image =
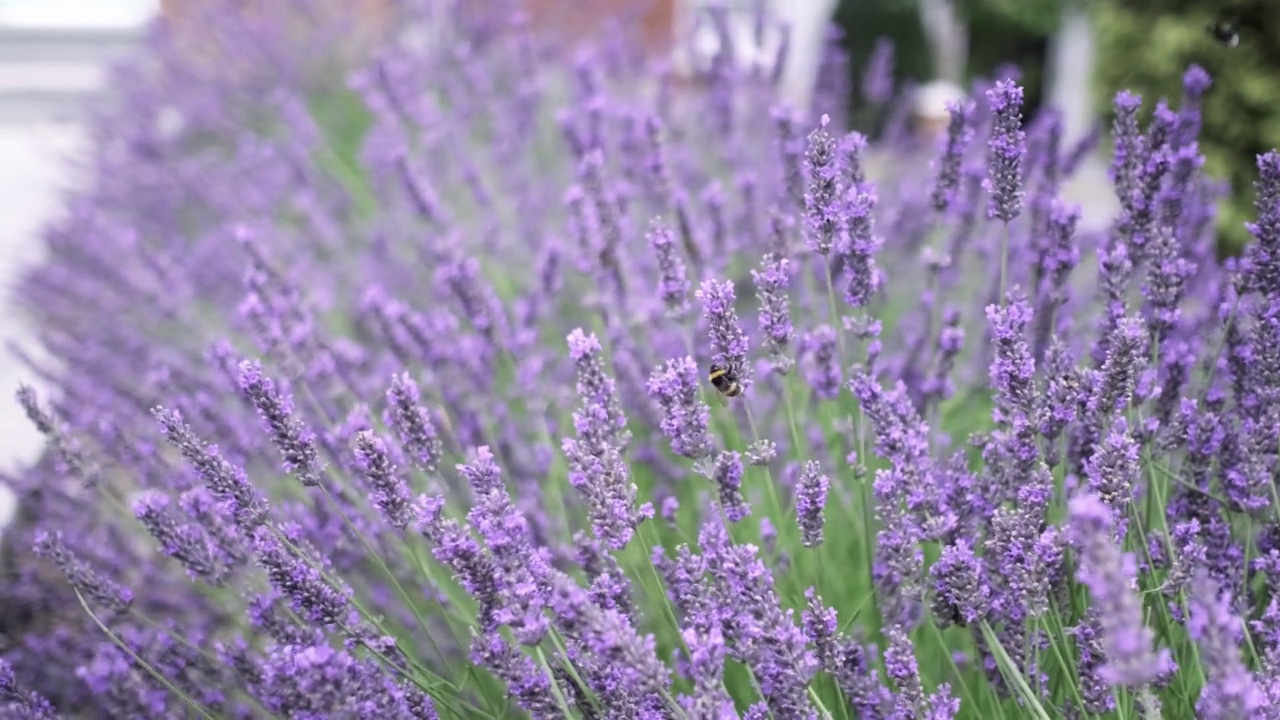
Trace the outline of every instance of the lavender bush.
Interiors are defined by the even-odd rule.
[[[50,444],[42,461],[8,481],[20,498],[20,517],[5,533],[0,605],[0,707],[13,718],[859,718],[1251,718],[1280,716],[1280,496],[1280,153],[1260,156],[1255,242],[1240,259],[1217,262],[1211,230],[1221,187],[1200,173],[1197,107],[1209,79],[1192,67],[1180,106],[1160,102],[1144,123],[1140,97],[1118,95],[1112,178],[1122,211],[1105,232],[1088,234],[1058,191],[1092,145],[1062,146],[1060,118],[1051,110],[1026,119],[1014,80],[977,84],[927,166],[889,167],[917,154],[900,126],[876,143],[774,99],[775,67],[740,63],[730,42],[688,76],[655,66],[621,42],[566,56],[517,14],[450,11],[451,32],[426,38],[423,14],[406,6],[395,39],[360,61],[345,90],[309,54],[327,31],[257,16],[211,15],[208,37],[238,63],[221,73],[159,32],[97,121],[91,179],[46,234],[51,256],[18,289],[46,352],[29,364],[48,392],[20,389],[17,397]],[[741,395],[723,398],[706,379],[711,364],[730,370]]]

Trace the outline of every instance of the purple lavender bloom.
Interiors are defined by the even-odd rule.
[[[975,553],[972,543],[967,538],[959,538],[952,544],[944,547],[939,558],[929,569],[934,579],[934,597],[933,610],[940,625],[960,624],[970,626],[985,617],[989,607],[991,591],[982,563]]]
[[[432,184],[420,173],[413,168],[407,155],[401,155],[397,164],[397,169],[402,183],[414,209],[423,219],[436,224],[444,224],[448,222],[444,214],[442,204]]]
[[[546,634],[550,624],[543,612],[546,603],[545,588],[549,581],[550,567],[548,559],[535,549],[527,520],[515,507],[502,481],[499,469],[489,448],[481,447],[476,450],[467,464],[458,466],[459,475],[469,483],[477,497],[477,503],[468,516],[472,525],[485,542],[493,556],[498,596],[497,621],[511,627],[517,640],[525,645],[537,645]]]
[[[1105,651],[1101,637],[1097,611],[1091,609],[1083,621],[1075,627],[1066,631],[1073,638],[1080,657],[1078,668],[1083,706],[1083,710],[1096,714],[1102,714],[1115,709],[1115,700],[1111,683],[1103,679],[1100,673],[1106,662]]]
[[[776,136],[776,144],[788,198],[797,210],[802,209],[806,206],[805,180],[802,169],[802,165],[805,152],[805,141],[798,130],[799,119],[796,112],[782,105],[771,110]]]
[[[866,136],[856,131],[850,131],[840,141],[839,153],[843,156],[850,188],[862,188],[866,180],[862,159],[862,154],[866,151],[868,144]]]
[[[919,715],[924,703],[924,691],[919,675],[919,669],[910,638],[901,626],[895,625],[885,630],[889,645],[885,652],[886,675],[894,682],[898,689],[897,712],[899,717],[913,717]]]
[[[472,328],[489,343],[496,347],[503,347],[509,336],[505,315],[493,289],[483,280],[478,260],[473,257],[458,254],[448,258],[436,269],[436,279],[438,283],[449,289]]]
[[[777,445],[772,440],[766,439],[760,439],[751,443],[747,449],[746,456],[750,465],[755,466],[768,466],[777,456]]]
[[[1247,228],[1257,241],[1246,249],[1245,256],[1248,261],[1248,275],[1251,288],[1272,298],[1280,292],[1280,152],[1271,151],[1259,156],[1257,160],[1259,178],[1255,183],[1255,205],[1258,215],[1256,221],[1247,224]]]
[[[711,477],[716,482],[720,506],[728,520],[735,523],[740,522],[750,515],[750,508],[743,497],[741,487],[744,470],[740,455],[737,451],[720,452],[716,458]]]
[[[660,220],[656,219],[650,223],[647,235],[647,241],[654,251],[657,258],[660,277],[658,288],[659,296],[665,307],[669,316],[675,318],[683,317],[689,306],[689,293],[691,285],[686,275],[685,265],[679,257],[674,238],[670,230]]]
[[[954,385],[951,375],[964,343],[965,331],[962,325],[962,316],[957,308],[947,308],[943,314],[943,326],[939,332],[936,344],[936,359],[931,372],[923,381],[921,385],[922,406],[927,409],[935,402],[951,398],[954,394]]]
[[[63,574],[74,589],[88,600],[115,614],[123,614],[129,611],[133,602],[133,593],[128,589],[103,576],[84,562],[64,544],[62,532],[51,533],[40,531],[35,535],[34,550],[36,556],[49,561]]]
[[[819,463],[815,461],[806,461],[803,466],[796,488],[796,505],[797,521],[800,527],[803,545],[811,548],[820,546],[823,541],[824,511],[827,500],[829,481],[826,475],[822,473]]]
[[[1094,495],[1112,510],[1118,535],[1123,536],[1128,511],[1141,468],[1139,445],[1130,434],[1125,417],[1113,419],[1111,429],[1085,464],[1088,492]]]
[[[351,603],[351,592],[349,588],[335,586],[317,566],[317,557],[303,558],[299,546],[296,528],[286,529],[282,533],[263,527],[255,531],[252,544],[258,561],[274,588],[289,599],[293,610],[306,620],[322,628],[337,627],[348,629],[355,627],[358,619]]]
[[[47,438],[51,447],[65,465],[69,473],[80,479],[86,487],[93,487],[98,481],[99,470],[85,452],[78,441],[48,413],[41,409],[34,388],[24,384],[19,386],[16,396],[27,417],[41,434]]]
[[[1265,703],[1266,699],[1257,682],[1242,660],[1239,645],[1244,628],[1240,618],[1236,616],[1231,607],[1230,594],[1219,590],[1216,584],[1203,569],[1192,580],[1190,592],[1190,615],[1186,628],[1199,647],[1201,664],[1209,681],[1202,690],[1196,709],[1199,716],[1205,718],[1238,719],[1251,718]]]
[[[730,720],[738,717],[732,700],[724,688],[722,680],[726,651],[724,637],[719,627],[713,627],[705,636],[689,628],[682,632],[684,643],[689,649],[689,674],[693,682],[693,694],[680,698],[681,704],[690,720]]]
[[[805,691],[817,670],[817,659],[807,648],[807,638],[794,623],[792,610],[782,611],[770,573],[758,557],[756,546],[731,544],[723,526],[713,522],[704,525],[700,538],[715,585],[716,600],[719,604],[725,637],[731,648],[731,656],[749,665],[758,679],[770,712],[780,720],[814,720],[816,716]]]
[[[747,357],[749,346],[748,340],[739,323],[735,307],[734,285],[732,281],[719,281],[708,279],[701,284],[696,296],[703,306],[703,313],[708,323],[713,364],[730,369],[737,375],[738,382],[744,391],[751,386],[751,366]]]
[[[613,549],[621,549],[629,542],[638,524],[654,513],[650,503],[636,508],[637,488],[631,481],[628,468],[621,455],[630,436],[614,388],[614,381],[604,374],[600,343],[594,335],[587,335],[579,328],[568,336],[570,354],[578,367],[578,392],[583,405],[573,414],[577,438],[564,438],[562,448],[568,460],[570,482],[586,496],[590,517],[595,533]]]
[[[424,472],[435,473],[443,453],[443,445],[427,410],[420,405],[420,390],[408,373],[394,375],[386,395],[388,405],[384,414],[384,422],[394,430],[401,445],[415,466]]]
[[[627,618],[615,610],[602,609],[592,601],[588,594],[570,576],[555,572],[551,578],[552,593],[550,604],[555,616],[557,627],[569,638],[579,643],[614,674],[618,683],[630,693],[656,694],[669,688],[669,670],[656,658],[654,637],[639,635]]]
[[[1113,106],[1115,114],[1112,131],[1115,147],[1114,155],[1109,174],[1120,202],[1128,202],[1138,187],[1138,175],[1145,150],[1145,141],[1141,134],[1137,116],[1142,104],[1142,98],[1126,90],[1121,90],[1114,98]]]
[[[247,533],[265,522],[269,508],[265,499],[248,481],[243,470],[224,459],[216,446],[206,444],[196,437],[179,412],[157,407],[152,411],[167,438],[193,467],[215,496],[233,502],[235,509],[236,523]]]
[[[1205,69],[1198,65],[1192,63],[1183,75],[1183,103],[1179,115],[1179,124],[1172,144],[1177,148],[1184,148],[1194,143],[1200,132],[1202,121],[1201,108],[1204,94],[1212,84],[1212,78]]]
[[[838,617],[835,610],[826,606],[814,587],[808,587],[805,592],[807,608],[802,615],[803,629],[808,640],[815,649],[819,667],[828,672],[834,672],[838,665],[840,658],[838,623]]]
[[[654,370],[648,381],[648,392],[659,404],[664,412],[660,427],[672,444],[672,451],[679,455],[698,460],[710,454],[713,448],[708,429],[710,411],[706,404],[699,401],[699,370],[693,359],[687,356],[679,359],[667,361],[665,365]]]
[[[1022,175],[1026,149],[1026,134],[1021,128],[1022,122],[1021,107],[1023,100],[1023,89],[1012,80],[1001,80],[986,94],[994,119],[988,143],[988,174],[982,185],[989,195],[987,216],[1008,224],[1020,214],[1023,201]]]
[[[674,496],[670,496],[662,501],[661,506],[660,514],[664,521],[670,525],[674,525],[676,521],[676,516],[680,507],[679,499]]]
[[[486,668],[505,683],[509,694],[534,720],[566,720],[552,689],[551,681],[533,659],[511,646],[499,633],[479,633],[473,640],[471,657],[473,662]]]
[[[284,646],[274,649],[263,668],[261,695],[269,711],[285,717],[375,717],[390,720],[414,720],[425,717],[413,713],[406,691],[372,660],[359,660],[343,650],[337,650],[327,645]],[[436,716],[429,700],[421,707],[429,709],[428,720]]]
[[[779,373],[786,374],[794,363],[787,351],[794,335],[790,312],[790,303],[788,292],[790,282],[789,271],[789,261],[784,257],[777,257],[772,254],[765,254],[761,262],[761,270],[751,270],[760,306],[759,315],[759,327],[767,342],[773,367]]]
[[[844,284],[844,301],[854,307],[864,307],[881,285],[882,281],[874,256],[883,241],[874,235],[874,212],[878,199],[873,189],[852,189],[846,200],[846,223],[847,231],[837,251],[843,263],[842,280]]]
[[[4,659],[0,659],[0,715],[5,717],[22,718],[26,720],[56,720],[60,717],[49,702],[42,696],[21,686],[15,677],[12,666]]]
[[[358,432],[355,439],[355,458],[371,489],[371,499],[387,523],[401,531],[416,523],[413,513],[413,500],[407,484],[393,462],[385,442],[370,430]]]
[[[636,614],[630,580],[617,558],[586,532],[580,531],[574,534],[573,543],[576,553],[576,561],[590,581],[590,593],[593,600],[603,608],[616,610],[634,621]],[[539,559],[540,567],[546,565]]]
[[[1140,318],[1133,317],[1121,318],[1108,340],[1106,355],[1087,405],[1090,411],[1099,419],[1121,411],[1132,401],[1139,374],[1146,361],[1147,334],[1145,325]]]
[[[931,198],[934,209],[940,214],[945,213],[954,202],[961,181],[961,168],[965,153],[974,136],[973,122],[976,105],[972,100],[962,100],[947,104],[947,111],[950,117],[947,134],[941,156],[934,161],[935,178]]]
[[[1099,677],[1109,684],[1131,688],[1137,688],[1157,680],[1165,671],[1170,660],[1167,649],[1156,653],[1151,650],[1155,634],[1143,624],[1142,604],[1133,587],[1136,569],[1132,555],[1122,554],[1115,538],[1115,522],[1111,509],[1094,495],[1081,495],[1070,502],[1071,529],[1074,542],[1081,548],[1080,568],[1077,573],[1078,580],[1089,588],[1092,602],[1102,634],[1102,645],[1107,664],[1098,669]]]
[[[1025,331],[1032,319],[1031,307],[1019,289],[1015,287],[1009,292],[1004,306],[989,305],[986,309],[987,319],[991,323],[995,344],[995,351],[990,370],[1000,420],[1011,422],[1019,418],[1030,418],[1033,410],[1035,389],[1033,382],[1035,367],[1025,336]]]
[[[294,473],[304,486],[316,486],[320,485],[325,466],[320,459],[315,436],[295,410],[291,396],[278,390],[274,382],[263,375],[261,365],[255,361],[240,362],[238,379],[241,393],[256,409],[265,426],[283,457],[283,468],[285,472]]]
[[[1042,278],[1055,296],[1055,304],[1061,304],[1066,298],[1056,295],[1062,292],[1069,275],[1079,262],[1080,252],[1076,237],[1077,229],[1081,215],[1080,207],[1054,199],[1051,204],[1046,231],[1048,242],[1039,268]]]
[[[806,242],[811,251],[823,256],[829,255],[843,227],[839,204],[842,187],[840,183],[842,171],[836,149],[836,143],[828,131],[829,117],[823,114],[817,128],[809,135],[805,155],[805,168],[809,179],[805,199]]]
[[[892,40],[882,36],[877,40],[867,61],[867,65],[862,78],[862,93],[864,98],[874,105],[883,105],[893,98],[894,84],[895,45]]]
[[[215,586],[223,583],[229,570],[206,534],[199,526],[179,521],[170,510],[171,501],[168,496],[159,491],[149,490],[142,493],[133,503],[133,512],[152,537],[159,543],[162,552],[178,560],[192,578],[199,578]]]
[[[622,411],[620,400],[617,395],[615,381],[606,374],[601,343],[595,335],[584,333],[581,328],[575,328],[567,337],[570,356],[577,369],[577,391],[584,404],[590,403],[598,405],[607,417],[607,423],[603,430],[608,441],[624,446],[628,443],[630,435],[626,428],[626,419]]]
[[[837,356],[837,331],[828,325],[821,325],[801,337],[798,350],[800,358],[801,373],[819,398],[834,399],[840,394],[841,374]]]
[[[676,548],[674,560],[668,558],[663,547],[654,547],[651,560],[662,575],[667,595],[684,618],[684,625],[702,632],[709,632],[712,627],[719,624],[718,610],[711,592],[711,583],[707,577],[708,565],[708,556],[693,553],[687,544]]]
[[[443,517],[444,501],[442,497],[421,496],[415,501],[416,509],[415,514],[420,519],[419,531],[434,545],[433,554],[441,564],[450,569],[459,583],[476,601],[479,607],[477,613],[477,623],[482,633],[495,633],[497,628],[498,597],[497,574],[493,559],[457,520]]]

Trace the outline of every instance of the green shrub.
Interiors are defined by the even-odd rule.
[[[1177,101],[1182,74],[1191,62],[1202,65],[1215,81],[1204,101],[1204,126],[1200,141],[1209,174],[1227,179],[1233,189],[1219,216],[1220,243],[1224,252],[1235,253],[1249,238],[1242,224],[1251,215],[1256,156],[1280,143],[1280,4],[1269,0],[1249,0],[1235,4],[1256,18],[1255,26],[1244,29],[1239,46],[1226,48],[1205,30],[1215,20],[1224,2],[1217,0],[1108,0],[1093,5],[1098,44],[1096,89],[1099,106],[1108,109],[1112,95],[1123,87],[1144,94],[1149,109],[1161,96]]]

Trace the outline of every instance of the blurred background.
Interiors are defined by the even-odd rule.
[[[593,0],[588,4],[563,0],[491,0],[521,7],[537,27],[571,40],[602,36],[623,27],[639,33],[653,58],[668,58],[678,38],[692,39],[693,52],[669,57],[677,73],[694,68],[725,40],[753,49],[751,17],[761,2],[789,22],[788,57],[781,83],[784,96],[802,111],[831,113],[836,119],[874,136],[892,111],[882,78],[888,76],[907,91],[905,111],[913,113],[924,133],[945,125],[945,103],[969,91],[973,79],[1018,73],[1027,93],[1027,118],[1046,105],[1061,110],[1066,144],[1077,141],[1106,120],[1111,96],[1122,87],[1144,94],[1148,111],[1159,97],[1178,102],[1182,73],[1194,62],[1210,71],[1215,85],[1206,98],[1202,144],[1211,172],[1232,183],[1233,193],[1221,212],[1220,233],[1224,252],[1232,252],[1247,237],[1241,224],[1250,214],[1254,155],[1280,144],[1280,0],[701,0]],[[79,123],[95,98],[110,92],[109,64],[140,48],[152,23],[167,23],[192,53],[207,47],[201,15],[206,12],[314,11],[327,3],[338,4],[357,19],[343,39],[356,49],[373,47],[391,29],[399,3],[442,3],[454,0],[0,0],[0,284],[7,292],[21,268],[40,259],[40,227],[57,211],[60,192],[76,183],[75,153],[86,143]],[[1114,203],[1106,176],[1108,148],[1104,142],[1066,193],[1085,205],[1085,219],[1106,225]],[[32,457],[39,450],[35,435],[13,402],[0,402],[0,472]],[[0,384],[7,396],[20,380],[31,381],[8,348],[23,345],[26,330],[12,312],[0,310]],[[845,108],[810,108],[815,85],[846,87],[851,101]],[[1214,38],[1207,25],[1230,22],[1239,42]],[[705,20],[714,5],[727,21],[718,26]],[[780,37],[764,44],[774,52],[785,41]],[[742,62],[768,62],[772,59],[739,55]]]

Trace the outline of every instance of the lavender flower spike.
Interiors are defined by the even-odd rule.
[[[549,581],[550,567],[546,558],[535,550],[527,520],[515,507],[502,480],[499,469],[489,448],[480,446],[470,457],[467,464],[458,466],[459,472],[476,494],[477,502],[468,517],[472,525],[484,539],[493,556],[499,603],[497,621],[510,625],[517,640],[528,646],[538,645],[550,627],[544,612],[546,601],[544,588]]]
[[[966,151],[974,136],[973,120],[976,104],[970,100],[963,100],[947,104],[947,111],[950,117],[944,148],[941,155],[935,162],[935,180],[931,198],[934,209],[940,214],[945,212],[954,202],[961,178],[961,166]]]
[[[681,698],[681,702],[690,720],[726,720],[737,717],[733,704],[723,685],[722,680],[726,650],[723,634],[719,626],[713,626],[705,636],[691,629],[684,630],[682,634],[690,655],[689,659],[694,691],[692,695]]]
[[[759,316],[759,326],[768,344],[773,367],[779,374],[786,374],[795,362],[787,353],[794,335],[790,314],[790,301],[787,293],[790,282],[788,260],[770,253],[763,256],[760,270],[751,271],[757,290],[757,297],[760,305]]]
[[[1023,89],[1011,80],[1001,80],[986,94],[994,116],[991,134],[988,141],[988,174],[982,185],[989,195],[987,214],[989,218],[998,219],[1007,224],[1020,214],[1023,201],[1022,175],[1026,148],[1025,132],[1021,128],[1022,122],[1021,107],[1023,100]]]
[[[429,414],[420,404],[420,390],[408,373],[394,375],[386,394],[388,406],[384,414],[384,422],[395,431],[401,445],[415,466],[424,472],[435,473],[443,453],[443,445]]]
[[[179,522],[170,509],[170,497],[156,490],[148,490],[139,495],[132,507],[135,515],[148,532],[160,545],[161,551],[182,563],[192,578],[200,578],[216,586],[224,581],[227,569],[205,533],[190,523]]]
[[[240,363],[238,381],[243,396],[254,406],[284,459],[283,470],[294,473],[304,486],[319,486],[325,466],[319,457],[315,434],[308,429],[295,410],[291,396],[278,390],[274,382],[263,375],[259,362],[246,360]]]
[[[689,306],[689,295],[691,284],[687,277],[685,263],[680,259],[673,234],[659,219],[654,219],[650,224],[646,237],[657,258],[660,277],[658,292],[669,316],[675,318],[683,317]]]
[[[37,556],[51,561],[75,589],[87,599],[117,614],[123,614],[129,610],[133,601],[133,595],[131,591],[102,576],[76,556],[74,552],[65,546],[61,532],[51,534],[41,530],[35,537],[34,550]]]
[[[1208,679],[1196,707],[1198,717],[1214,720],[1243,720],[1258,717],[1254,714],[1265,704],[1266,699],[1256,680],[1242,661],[1239,644],[1243,628],[1242,621],[1232,612],[1229,594],[1220,592],[1208,573],[1202,568],[1192,580],[1190,594],[1190,614],[1188,630],[1200,649],[1200,659]]]
[[[158,407],[152,411],[169,442],[173,445],[194,469],[212,493],[220,499],[231,501],[234,505],[236,524],[247,533],[265,522],[269,509],[267,500],[251,485],[242,469],[232,464],[222,457],[217,447],[205,443],[196,437],[179,412]]]
[[[54,709],[45,698],[21,686],[16,679],[11,664],[0,658],[0,716],[6,717],[23,718],[27,720],[57,720],[58,716]]]
[[[386,443],[370,430],[358,432],[355,439],[355,453],[357,464],[364,473],[372,492],[372,501],[389,525],[403,531],[415,522],[412,499],[408,486],[391,459]]]
[[[841,374],[837,348],[838,339],[836,330],[828,325],[820,325],[801,337],[799,344],[800,368],[804,378],[820,399],[834,399],[839,395],[841,387]]]
[[[830,120],[827,115],[823,115],[817,128],[808,137],[804,162],[809,184],[805,193],[805,238],[809,248],[815,253],[825,256],[830,254],[842,227],[841,211],[839,206],[841,191],[840,181],[841,169],[838,159],[837,144],[827,129]]]
[[[731,522],[738,523],[750,515],[750,509],[742,495],[741,488],[744,470],[740,455],[737,451],[721,452],[716,459],[713,471],[713,478],[717,485],[720,503],[727,519]]]
[[[626,692],[646,695],[655,694],[668,688],[670,680],[667,669],[656,655],[653,636],[640,636],[627,619],[619,611],[602,609],[590,598],[589,594],[567,575],[557,572],[551,579],[552,588],[551,605],[559,628],[567,637],[580,643],[593,655],[608,664],[608,671],[616,676],[617,681]]]
[[[1094,495],[1081,495],[1071,501],[1069,507],[1073,540],[1081,549],[1080,566],[1077,573],[1078,580],[1088,587],[1102,634],[1102,643],[1106,664],[1098,670],[1100,678],[1111,685],[1136,688],[1155,681],[1169,668],[1170,659],[1167,650],[1152,652],[1153,632],[1143,624],[1142,603],[1134,591],[1136,568],[1132,555],[1122,553],[1114,538],[1114,522],[1111,509]]]
[[[1258,241],[1246,248],[1246,256],[1249,261],[1251,283],[1254,289],[1271,297],[1280,292],[1280,153],[1274,150],[1261,155],[1256,159],[1260,178],[1255,182],[1257,221],[1246,224],[1248,230]]]
[[[687,356],[676,360],[670,360],[663,366],[655,369],[649,379],[647,387],[649,395],[655,399],[663,410],[661,429],[672,444],[672,451],[679,455],[696,460],[708,456],[713,449],[708,429],[710,411],[707,405],[698,399],[699,387],[699,370],[693,359]]]
[[[639,523],[654,514],[650,502],[636,508],[637,488],[630,478],[628,467],[622,455],[630,435],[626,430],[626,420],[614,391],[614,381],[604,373],[601,345],[596,337],[576,328],[568,337],[570,354],[578,368],[578,391],[582,404],[572,415],[577,438],[564,438],[562,448],[568,461],[570,483],[585,495],[593,528],[597,536],[615,550],[626,546]]]
[[[712,354],[712,363],[735,370],[740,385],[744,391],[751,386],[751,366],[747,358],[749,343],[746,335],[740,325],[734,305],[736,300],[733,282],[708,279],[702,283],[696,295],[703,306],[704,315],[709,323]]]
[[[820,464],[815,461],[806,461],[803,466],[796,490],[796,506],[797,520],[800,527],[804,547],[819,547],[823,541],[824,518],[823,513],[827,499],[829,481],[826,475],[821,472]]]

